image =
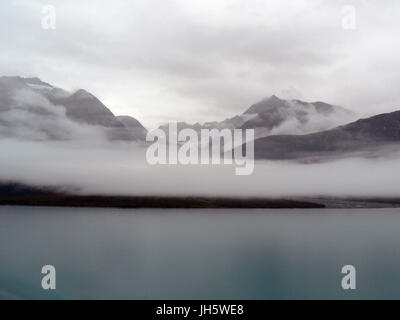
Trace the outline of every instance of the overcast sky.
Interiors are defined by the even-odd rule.
[[[200,121],[220,120],[242,112],[251,105],[264,97],[274,94],[286,98],[298,98],[308,101],[320,100],[344,106],[364,116],[400,108],[400,0],[331,1],[325,0],[140,0],[67,0],[1,0],[0,5],[0,75],[36,76],[49,83],[67,89],[83,88],[93,93],[115,113],[132,115],[149,128],[170,120],[193,122]],[[43,8],[47,3],[56,7],[56,30],[42,29]],[[353,5],[356,9],[356,30],[347,30],[342,27],[343,5]]]

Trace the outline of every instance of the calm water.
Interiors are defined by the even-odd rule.
[[[175,299],[216,299],[371,298],[400,298],[400,209],[318,210],[167,210],[160,209],[136,210],[9,207],[0,207],[0,298],[80,298]],[[357,266],[357,290],[349,292],[341,289],[341,267],[348,264]],[[47,264],[55,265],[57,272],[57,290],[49,292],[41,289],[41,267]]]

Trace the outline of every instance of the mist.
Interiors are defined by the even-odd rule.
[[[106,139],[106,132],[103,127],[98,126],[88,125],[84,123],[78,123],[67,117],[65,107],[53,104],[46,98],[42,95],[31,90],[17,90],[12,96],[5,110],[0,110],[0,133],[1,137],[5,137],[14,138],[22,140],[35,140],[39,141],[54,140],[77,140],[84,141],[88,140],[93,141]]]
[[[249,197],[279,197],[323,195],[328,196],[399,196],[400,174],[398,169],[400,164],[400,154],[394,154],[390,157],[372,159],[352,158],[309,164],[280,161],[257,161],[252,176],[236,176],[234,165],[148,165],[145,158],[145,148],[137,144],[108,142],[86,143],[74,141],[53,142],[47,141],[23,141],[15,139],[2,139],[0,143],[4,156],[0,158],[0,181],[12,181],[36,186],[67,187],[75,193],[82,194],[123,195],[151,195]]]
[[[254,172],[248,176],[239,176],[235,174],[237,167],[233,165],[150,165],[146,160],[146,143],[140,142],[110,140],[109,128],[73,121],[67,116],[65,107],[51,103],[44,95],[31,90],[17,90],[11,97],[11,102],[0,111],[0,145],[3,155],[0,159],[0,181],[16,182],[29,185],[62,188],[78,194],[125,195],[213,196],[234,197],[279,197],[324,195],[329,196],[398,196],[400,152],[379,153],[380,158],[366,159],[359,153],[345,159],[327,159],[322,163],[301,163],[292,161],[256,161]],[[353,115],[344,111],[328,117],[320,115],[311,104],[307,114],[307,126],[294,116],[298,110],[295,101],[291,107],[281,111],[293,113],[284,117],[288,119],[267,134],[297,133],[301,134],[328,129],[342,123],[348,122]]]
[[[305,111],[304,106],[294,100],[289,100],[288,103],[291,108],[279,109],[280,116],[285,120],[277,126],[269,130],[265,128],[256,128],[256,137],[263,137],[271,135],[292,134],[300,135],[303,134],[308,134],[332,129],[341,125],[345,125],[358,119],[357,114],[337,106],[335,111],[327,115],[322,114],[317,111],[315,105],[311,104],[311,103],[306,106],[307,114],[304,114]],[[298,118],[301,113],[303,117]]]

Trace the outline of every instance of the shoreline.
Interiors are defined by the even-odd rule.
[[[66,207],[86,208],[109,208],[132,209],[149,208],[182,209],[347,209],[400,208],[400,198],[345,198],[323,197],[303,197],[281,198],[239,198],[217,197],[190,197],[146,196],[113,196],[91,195],[43,194],[42,194],[40,195],[0,195],[0,206]]]
[[[89,196],[67,195],[35,195],[33,196],[0,196],[0,205],[33,206],[72,207],[112,208],[124,208],[128,209],[141,208],[190,209],[214,209],[223,208],[238,209],[242,208],[249,209],[284,209],[293,208],[298,209],[302,208],[311,209],[325,208],[324,204],[307,201],[299,200],[256,198],[223,198],[201,197],[171,197],[139,196],[103,196],[95,195]]]
[[[239,209],[305,209],[346,209],[369,208],[400,208],[400,197],[394,197],[370,196],[366,197],[358,196],[329,196],[325,195],[305,196],[288,196],[279,198],[265,197],[199,196],[131,196],[91,194],[80,195],[70,189],[61,187],[30,186],[13,182],[0,182],[0,206],[8,205],[13,206],[79,207],[108,208],[140,208],[191,209],[216,209],[220,208]]]

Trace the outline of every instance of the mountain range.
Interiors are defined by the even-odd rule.
[[[381,114],[365,119],[360,119],[354,122],[333,129],[306,135],[277,135],[256,139],[254,143],[255,157],[261,159],[301,159],[313,157],[330,156],[335,156],[357,152],[364,152],[367,154],[372,154],[377,152],[382,155],[383,149],[388,150],[388,146],[397,151],[400,149],[400,111],[396,111],[391,113]]]
[[[191,128],[197,131],[204,129],[254,129],[256,134],[254,143],[255,157],[259,159],[304,159],[326,155],[330,156],[369,150],[379,150],[383,147],[400,145],[400,111],[378,115],[365,119],[356,120],[356,115],[345,108],[322,102],[306,102],[299,100],[283,100],[274,95],[251,106],[241,114],[224,120],[191,125],[184,122],[178,122],[178,129]],[[9,77],[2,76],[0,80],[0,136],[42,140],[67,140],[74,137],[80,139],[87,137],[91,138],[101,135],[111,140],[144,141],[147,131],[138,120],[130,116],[116,116],[94,95],[82,89],[72,92],[56,87],[37,78]],[[166,125],[160,127],[166,130]]]
[[[275,134],[304,134],[316,132],[333,128],[339,125],[347,123],[356,119],[356,115],[352,112],[342,107],[329,104],[322,102],[306,102],[299,100],[283,100],[274,95],[251,106],[241,114],[221,121],[207,122],[202,125],[198,123],[191,125],[184,122],[178,122],[178,129],[190,128],[199,131],[202,129],[254,129],[256,138],[262,137]],[[159,127],[167,132],[167,125]]]
[[[128,116],[116,116],[94,95],[82,89],[72,92],[53,86],[36,78],[8,77],[0,77],[0,131],[4,136],[25,135],[31,138],[61,140],[70,138],[73,129],[77,129],[78,125],[82,125],[89,130],[95,128],[103,133],[112,140],[144,140],[146,135],[147,131],[136,119]]]

